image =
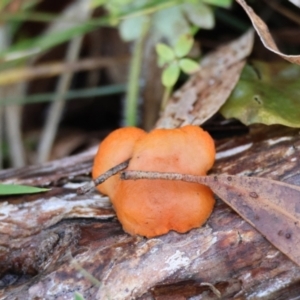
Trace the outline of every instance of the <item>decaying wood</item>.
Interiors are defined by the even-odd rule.
[[[88,299],[219,299],[208,284],[213,285],[221,294],[223,299],[292,299],[299,295],[300,268],[275,248],[225,204],[219,200],[211,217],[204,227],[192,230],[186,234],[171,233],[156,238],[148,239],[130,236],[123,231],[119,223],[113,216],[113,211],[106,198],[100,196],[95,192],[82,196],[75,195],[78,185],[84,183],[91,168],[94,149],[88,153],[38,166],[0,172],[0,179],[5,182],[12,182],[49,186],[53,186],[53,190],[46,194],[1,198],[0,211],[0,299],[72,299],[76,290]],[[268,130],[256,131],[251,135],[217,142],[218,156],[212,174],[240,174],[261,176],[300,185],[299,161],[300,145],[300,136],[298,130],[270,126]],[[100,281],[100,286],[95,285],[80,272],[72,260]]]

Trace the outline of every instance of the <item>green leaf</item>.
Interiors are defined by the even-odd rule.
[[[106,2],[106,0],[91,0],[91,7],[94,8],[98,7],[105,4]]]
[[[161,58],[162,62],[167,63],[173,61],[175,59],[175,55],[173,49],[166,45],[167,44],[158,43],[156,46],[156,51],[160,58]]]
[[[194,41],[193,37],[191,35],[187,34],[181,36],[180,37],[175,45],[174,51],[176,56],[179,58],[186,56],[190,51],[193,45]]]
[[[119,26],[120,35],[124,41],[133,41],[139,38],[142,34],[142,30],[144,22],[148,22],[148,17],[146,16],[136,16],[138,17],[129,18],[122,21]]]
[[[244,68],[240,80],[229,98],[220,111],[225,118],[235,118],[247,125],[255,123],[261,123],[269,125],[274,124],[280,124],[291,127],[300,127],[300,66],[283,62],[279,63],[265,63],[256,61]]]
[[[192,60],[187,58],[184,58],[179,61],[179,65],[182,71],[187,74],[191,74],[199,70],[200,68],[200,64]]]
[[[209,4],[222,7],[227,8],[229,8],[231,6],[232,2],[232,0],[201,0],[204,2],[208,4]]]
[[[163,71],[162,76],[162,82],[165,87],[173,87],[178,79],[180,74],[180,70],[179,66],[177,62],[173,62]]]
[[[76,292],[74,294],[74,300],[84,300],[84,298],[80,293]]]
[[[27,194],[44,192],[49,191],[49,189],[43,188],[38,188],[30,186],[21,185],[7,184],[0,184],[0,195],[8,195],[23,194]]]
[[[163,67],[167,62],[160,56],[158,56],[158,58],[157,62],[159,67]]]
[[[189,3],[185,3],[183,7],[190,22],[197,26],[201,28],[210,29],[214,27],[215,23],[213,11],[210,7],[202,3],[195,4]]]
[[[167,39],[170,45],[175,45],[178,39],[181,35],[190,33],[190,25],[186,19],[183,12],[182,5],[178,5],[173,7],[172,7],[158,11],[153,15],[152,22],[153,26],[152,27],[152,34],[154,40],[159,40],[162,38]]]

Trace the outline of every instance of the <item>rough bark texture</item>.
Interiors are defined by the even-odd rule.
[[[219,199],[214,212],[205,226],[185,234],[171,233],[157,238],[149,239],[130,236],[124,233],[114,214],[107,198],[101,197],[95,192],[82,196],[76,195],[76,188],[86,180],[91,168],[94,149],[88,153],[38,166],[0,172],[0,179],[5,182],[14,182],[54,187],[49,193],[30,196],[1,197],[0,202],[0,299],[73,299],[75,290],[79,292],[87,299],[159,299],[218,299],[214,286],[221,294],[222,299],[298,299],[300,292],[300,268],[277,250],[262,236]],[[234,174],[253,175],[280,180],[300,186],[299,158],[300,154],[300,138],[299,131],[280,127],[271,127],[263,130],[253,130],[250,135],[217,142],[218,158],[212,173],[217,174]],[[86,276],[86,271],[98,280],[99,285]]]

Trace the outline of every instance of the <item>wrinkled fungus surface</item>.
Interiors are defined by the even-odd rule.
[[[131,234],[151,237],[164,234],[171,230],[183,233],[200,226],[205,222],[211,213],[215,202],[212,192],[208,187],[201,184],[160,180],[134,180],[123,181],[115,176],[103,188],[100,184],[98,189],[110,197],[118,217],[125,231]],[[119,129],[108,136],[101,144],[95,160],[93,172],[94,178],[115,165],[131,157],[128,170],[134,170],[181,173],[195,175],[204,175],[212,167],[215,157],[215,148],[213,140],[208,133],[196,126],[189,125],[176,129],[157,129],[147,134],[142,131],[126,138],[129,128]],[[121,148],[126,145],[123,153]],[[112,141],[109,145],[107,139]],[[101,165],[100,169],[97,164]]]

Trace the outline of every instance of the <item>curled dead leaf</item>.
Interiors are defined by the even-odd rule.
[[[236,0],[243,8],[248,15],[251,20],[253,25],[261,40],[265,47],[283,58],[291,62],[296,64],[300,64],[300,55],[287,55],[281,52],[280,51],[274,41],[274,40],[271,35],[267,26],[264,22],[253,10],[244,0]]]

